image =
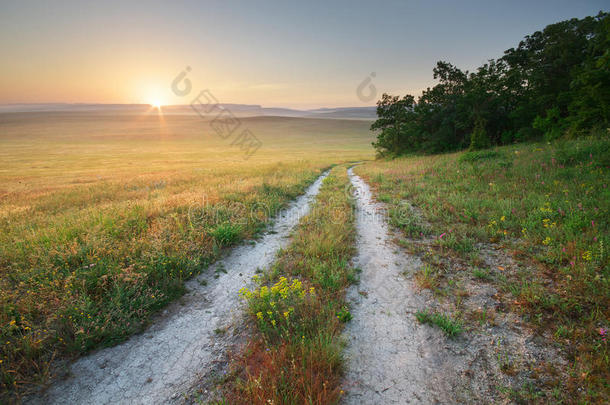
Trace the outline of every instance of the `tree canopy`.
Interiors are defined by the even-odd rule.
[[[596,16],[568,20],[549,25],[542,30],[527,36],[516,47],[506,50],[501,58],[489,61],[474,72],[463,71],[449,62],[439,61],[433,71],[433,77],[439,81],[434,87],[426,89],[417,100],[411,94],[401,97],[384,94],[377,104],[378,119],[370,127],[379,133],[374,146],[380,154],[399,154],[411,152],[443,152],[470,147],[474,149],[544,137],[549,140],[564,136],[576,137],[596,129],[606,130],[610,122],[610,18],[608,13],[601,12]]]

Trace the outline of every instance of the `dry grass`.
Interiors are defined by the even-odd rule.
[[[255,236],[265,227],[268,217],[301,192],[325,167],[338,162],[369,157],[367,123],[326,120],[301,120],[265,118],[241,120],[263,141],[263,147],[247,161],[240,150],[214,135],[198,116],[149,116],[59,113],[55,114],[0,114],[0,382],[4,393],[20,394],[48,377],[52,358],[78,355],[96,347],[116,344],[144,326],[150,315],[183,293],[183,281],[201,271],[217,258],[221,249]]]

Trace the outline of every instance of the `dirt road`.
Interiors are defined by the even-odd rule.
[[[70,378],[55,382],[44,395],[32,398],[27,402],[39,404],[144,404],[176,402],[202,379],[202,374],[214,368],[214,362],[223,355],[227,346],[231,344],[231,333],[227,332],[236,316],[241,312],[238,292],[241,287],[250,283],[257,269],[262,269],[270,265],[276,257],[276,252],[287,244],[290,232],[307,212],[327,173],[323,173],[310,187],[307,191],[278,216],[270,231],[256,244],[237,247],[225,258],[216,263],[208,272],[187,283],[188,292],[182,299],[168,307],[152,324],[146,331],[115,347],[100,350],[73,363],[69,369]],[[209,274],[218,274],[216,279],[210,278]],[[201,281],[209,277],[207,286]]]

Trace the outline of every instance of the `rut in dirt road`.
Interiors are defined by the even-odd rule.
[[[433,330],[419,326],[413,313],[422,308],[423,303],[414,293],[413,284],[402,274],[406,271],[411,273],[421,265],[418,259],[402,254],[394,244],[384,217],[381,205],[373,201],[368,185],[349,169],[348,173],[355,191],[356,205],[357,246],[358,252],[354,265],[362,270],[360,284],[348,290],[348,299],[352,306],[353,319],[345,328],[347,369],[345,380],[346,397],[343,402],[350,404],[434,403],[447,401],[447,388],[439,375],[439,367],[443,363],[436,354],[442,346],[443,337]]]
[[[277,251],[288,243],[288,236],[301,217],[307,214],[312,202],[328,172],[319,177],[302,195],[277,217],[271,230],[256,245],[245,245],[233,249],[227,257],[221,260],[209,269],[213,271],[222,265],[227,274],[219,273],[218,279],[210,281],[208,286],[202,286],[203,275],[186,283],[188,292],[179,303],[174,303],[144,332],[117,346],[101,350],[80,359],[70,366],[70,377],[51,386],[43,396],[29,399],[33,403],[80,404],[143,404],[177,402],[181,400],[183,394],[196,386],[231,344],[230,333],[220,334],[214,331],[227,329],[241,312],[238,293],[240,288],[251,283],[252,277],[258,268],[263,269],[274,261]]]

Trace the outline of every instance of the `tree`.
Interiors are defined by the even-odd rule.
[[[597,16],[568,20],[549,25],[542,30],[527,36],[514,48],[508,49],[500,59],[488,61],[474,72],[463,71],[446,61],[438,61],[433,70],[433,77],[439,81],[436,85],[423,91],[416,103],[412,95],[401,97],[384,94],[377,107],[378,119],[370,128],[379,131],[377,140],[373,144],[380,154],[399,154],[409,152],[440,152],[461,149],[468,147],[476,149],[510,142],[527,140],[544,135],[549,141],[568,134],[577,135],[590,132],[592,128],[607,128],[610,123],[610,15],[601,11]]]
[[[415,150],[417,141],[409,129],[409,120],[413,114],[414,97],[410,95],[406,95],[402,99],[397,96],[392,96],[384,93],[381,100],[377,104],[377,114],[378,118],[371,126],[371,130],[379,130],[377,141],[373,142],[373,146],[377,149],[380,154],[398,154],[403,153],[409,150]]]
[[[471,137],[470,145],[469,150],[476,150],[488,148],[492,145],[488,137],[486,129],[485,130],[486,120],[480,117],[476,119],[474,128]]]

